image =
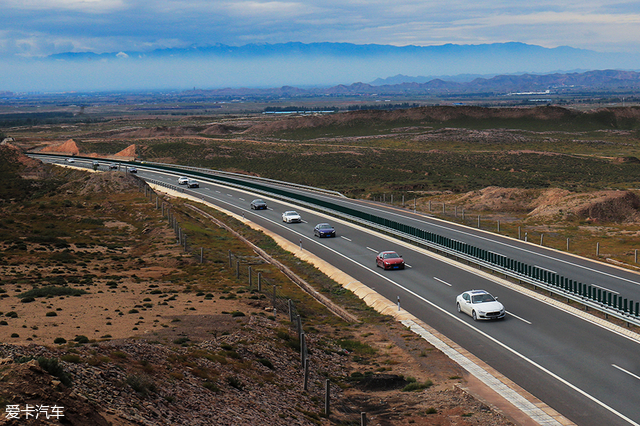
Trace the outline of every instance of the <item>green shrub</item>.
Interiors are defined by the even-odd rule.
[[[54,341],[55,344],[63,344],[67,342],[67,340],[61,337],[57,337],[59,338],[55,338]]]
[[[52,311],[45,313],[45,316],[50,317],[58,316],[57,315],[57,313],[53,311]]]
[[[341,339],[336,342],[340,347],[350,352],[356,353],[360,355],[373,354],[377,351],[374,348],[365,343],[360,342],[356,340],[348,339]]]
[[[75,341],[82,344],[89,343],[89,338],[83,335],[79,335],[75,337],[74,340]]]
[[[52,358],[38,357],[37,360],[41,368],[42,368],[50,374],[60,379],[61,382],[66,386],[71,386],[72,382],[72,379],[70,375],[64,371],[63,367],[59,364],[58,359]]]
[[[204,387],[209,390],[213,392],[218,392],[220,389],[217,385],[216,383],[209,381],[205,381],[203,384]]]
[[[60,359],[63,361],[73,363],[81,363],[82,361],[81,357],[79,355],[73,354],[65,354],[60,357]]]
[[[233,376],[227,376],[226,379],[227,383],[231,386],[239,390],[242,390],[244,386],[244,385],[237,377]]]
[[[149,376],[131,375],[127,377],[126,382],[131,388],[139,394],[143,396],[147,395],[151,392],[155,392],[157,388]]]
[[[33,297],[31,298],[54,296],[66,296],[64,295],[75,296],[86,294],[88,293],[85,290],[67,287],[65,286],[46,286],[26,291],[15,296],[22,299],[24,298]]]
[[[433,384],[431,380],[427,380],[427,381],[422,383],[415,381],[410,383],[403,388],[402,391],[407,392],[424,390],[432,386]]]

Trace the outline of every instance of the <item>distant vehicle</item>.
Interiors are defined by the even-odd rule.
[[[199,182],[195,180],[191,179],[188,179],[187,186],[187,187],[192,188],[199,188]]]
[[[93,161],[92,164],[92,166],[97,167],[101,166],[99,165],[101,164],[97,161]]]
[[[470,290],[461,294],[456,297],[456,305],[458,312],[462,312],[471,316],[473,320],[496,319],[501,319],[505,317],[505,310],[503,305],[494,298],[491,294],[484,290]]]
[[[403,259],[400,255],[393,251],[383,251],[378,254],[376,258],[376,266],[381,267],[386,270],[387,269],[405,269],[405,263]]]
[[[320,238],[325,237],[335,237],[336,235],[335,229],[330,224],[326,223],[319,223],[321,224],[317,224],[314,228],[314,235],[320,237]]]
[[[112,164],[108,164],[110,165],[108,166],[110,170],[113,170],[118,169],[118,164],[114,163],[110,163]]]
[[[189,179],[186,177],[183,176],[178,178],[178,183],[181,185],[186,185],[188,183]]]
[[[67,157],[66,162],[70,163],[74,163],[76,161],[72,158],[68,158]]]
[[[255,199],[250,203],[251,209],[258,210],[263,209],[267,209],[267,205],[266,202],[261,199]]]
[[[295,211],[286,211],[282,214],[282,218],[283,222],[290,223],[298,223],[302,222],[301,216]]]
[[[129,168],[129,173],[132,173],[137,174],[138,170],[137,172],[137,169],[132,167],[133,168]]]

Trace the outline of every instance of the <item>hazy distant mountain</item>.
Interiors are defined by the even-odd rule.
[[[520,75],[499,75],[489,78],[477,78],[467,82],[445,81],[441,79],[435,79],[422,83],[412,82],[378,85],[358,83],[321,88],[303,89],[286,86],[280,88],[258,89],[243,88],[239,89],[198,90],[197,93],[225,97],[241,96],[282,97],[290,98],[312,96],[334,96],[375,95],[379,96],[416,95],[464,94],[479,93],[502,95],[507,94],[546,92],[553,93],[562,93],[589,90],[624,91],[640,90],[640,73],[632,71],[606,70],[602,71],[590,71],[582,73],[558,73],[543,75],[524,74]]]
[[[547,48],[515,42],[477,45],[397,46],[372,44],[364,45],[345,43],[292,43],[275,44],[249,44],[241,46],[215,45],[141,51],[110,52],[106,53],[80,52],[61,53],[44,58],[18,58],[3,67],[4,78],[0,90],[25,91],[183,90],[195,87],[208,89],[239,88],[304,87],[335,87],[336,92],[379,92],[381,86],[391,93],[396,92],[446,90],[479,90],[469,85],[477,80],[487,80],[475,84],[499,90],[507,83],[520,91],[518,84],[492,80],[497,76],[549,74],[558,70],[631,69],[640,69],[640,53],[605,53],[567,47]],[[371,81],[375,88],[336,86]],[[406,79],[407,75],[436,77]],[[384,80],[375,80],[387,76],[397,76]],[[546,85],[533,79],[532,84]]]
[[[393,85],[405,83],[426,83],[433,80],[439,80],[463,83],[471,81],[478,78],[490,78],[494,76],[494,74],[466,74],[452,75],[430,76],[410,76],[399,74],[394,76],[385,78],[378,78],[368,84],[375,86]]]
[[[291,42],[276,44],[250,44],[239,46],[232,46],[220,44],[182,48],[161,49],[143,52],[139,51],[111,52],[112,53],[73,52],[51,55],[50,59],[63,60],[100,60],[121,58],[136,59],[162,59],[233,58],[237,59],[292,58],[348,58],[354,60],[372,59],[404,61],[457,66],[468,64],[468,69],[478,69],[478,64],[490,63],[496,65],[507,64],[521,66],[520,70],[513,72],[538,72],[540,66],[549,66],[548,70],[585,68],[591,69],[615,67],[620,68],[625,66],[619,63],[630,59],[628,55],[603,53],[563,46],[555,48],[548,48],[516,42],[472,45],[462,45],[450,44],[431,46],[398,46],[371,44],[361,45],[346,43],[308,43]],[[640,58],[635,58],[638,67],[640,67]],[[459,75],[463,73],[453,73]]]

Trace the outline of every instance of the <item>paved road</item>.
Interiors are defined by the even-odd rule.
[[[348,224],[333,220],[314,212],[264,197],[270,206],[268,211],[249,210],[249,202],[258,196],[234,189],[207,183],[200,179],[201,188],[189,191],[235,213],[244,214],[246,218],[279,234],[326,260],[393,301],[399,296],[404,308],[460,345],[580,426],[623,425],[640,425],[640,343],[627,337],[542,302],[451,264],[442,262],[420,250]],[[623,291],[638,291],[636,275],[499,237],[455,226],[445,229],[443,222],[402,212],[401,217],[409,223],[438,227],[438,232],[482,241],[481,247],[493,250],[509,250],[524,261],[531,259],[542,266],[586,277]],[[476,322],[455,310],[455,295],[472,288],[482,288],[499,297],[508,312],[506,320],[495,322]],[[402,271],[383,271],[375,266],[375,253],[383,250],[395,250],[402,254],[409,267]],[[335,225],[338,235],[335,239],[316,239],[311,228],[317,223],[327,221]],[[294,209],[302,214],[304,222],[299,224],[284,224],[281,220],[281,212]],[[176,184],[177,177],[152,172],[139,168],[138,176]],[[368,208],[398,220],[398,213],[362,203],[362,209]],[[358,204],[351,199],[344,203]]]

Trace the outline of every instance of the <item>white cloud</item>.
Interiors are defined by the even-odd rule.
[[[30,10],[48,10],[52,11],[59,10],[73,10],[90,13],[101,13],[115,11],[124,9],[126,6],[123,0],[3,0],[0,4],[5,3],[6,6],[16,8]]]

